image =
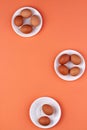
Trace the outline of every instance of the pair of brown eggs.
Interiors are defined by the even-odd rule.
[[[80,68],[78,67],[74,67],[70,69],[65,65],[63,65],[69,62],[71,62],[75,65],[79,65],[81,63],[81,59],[78,55],[74,54],[70,55],[66,54],[64,54],[61,56],[60,57],[58,61],[61,65],[58,67],[58,71],[63,75],[67,75],[70,74],[72,76],[77,76],[80,72]]]
[[[52,106],[48,104],[44,104],[42,107],[43,112],[47,115],[48,115],[48,116],[43,116],[38,119],[38,121],[41,125],[46,126],[50,124],[51,122],[50,118],[48,117],[49,116],[53,114],[54,112],[54,110]]]
[[[27,34],[32,32],[33,31],[33,27],[37,27],[40,23],[40,19],[37,15],[33,15],[32,11],[28,9],[25,9],[21,11],[19,15],[14,18],[14,24],[18,27],[20,27],[20,31],[23,33]],[[30,25],[28,24],[24,24],[25,19],[28,19],[26,18],[30,18]]]

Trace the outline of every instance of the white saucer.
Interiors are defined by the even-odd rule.
[[[25,37],[30,37],[36,35],[38,32],[39,34],[40,29],[41,30],[43,22],[41,14],[39,13],[40,12],[35,9],[35,8],[29,7],[24,7],[19,9],[13,14],[11,23],[12,25],[13,30],[20,36]],[[19,27],[17,27],[14,23],[14,18],[18,15],[20,15],[20,12],[25,9],[30,9],[32,11],[33,15],[37,15],[40,19],[40,24],[36,27],[35,27],[31,33],[27,34],[22,33],[19,29]],[[30,18],[27,18],[24,22],[24,24],[29,24],[30,20]]]
[[[78,52],[74,50],[65,50],[63,51],[57,55],[56,59],[55,57],[54,65],[54,69],[57,75],[62,79],[68,81],[73,81],[81,77],[83,74],[85,70],[85,61],[83,56]],[[79,74],[76,76],[67,75],[65,76],[59,73],[58,68],[59,64],[60,65],[58,61],[61,55],[62,57],[63,54],[67,54],[71,55],[74,54],[78,55],[81,59],[82,60],[81,63],[82,64],[76,65],[70,62],[66,64],[65,65],[69,68],[71,68],[75,66],[80,68],[81,69],[80,74]]]
[[[47,97],[43,97],[36,99],[32,104],[30,108],[29,114],[32,122],[38,127],[41,128],[50,128],[54,126],[59,122],[61,115],[61,110],[60,106],[57,101],[56,102],[53,98]],[[52,106],[53,106],[54,110],[54,113],[50,116],[46,115],[43,111],[42,108],[43,104],[48,104]],[[42,116],[46,116],[50,118],[51,122],[49,125],[45,126],[41,125],[38,121],[38,119]]]

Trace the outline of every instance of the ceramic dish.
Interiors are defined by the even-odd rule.
[[[50,128],[54,126],[59,122],[61,115],[61,110],[60,106],[57,101],[56,102],[53,98],[47,97],[43,97],[36,99],[32,104],[30,108],[29,114],[32,122],[38,127],[41,128]],[[45,114],[42,110],[42,106],[45,104],[48,104],[54,107],[55,109],[54,113],[53,114],[49,116]],[[42,116],[46,116],[50,118],[51,122],[49,125],[45,126],[41,125],[38,121],[38,119]]]
[[[38,32],[39,34],[40,29],[41,31],[43,21],[42,18],[41,13],[40,15],[39,11],[34,8],[30,7],[24,7],[19,9],[13,14],[11,23],[12,25],[13,30],[20,36],[25,37],[30,37],[36,35]],[[14,18],[19,15],[20,15],[20,12],[25,9],[28,9],[32,11],[33,15],[37,15],[40,19],[40,24],[36,27],[34,27],[32,32],[28,34],[23,33],[18,29],[21,27],[17,27],[14,23]],[[24,21],[24,24],[30,24],[30,18],[26,18]]]
[[[62,79],[68,81],[73,81],[79,79],[83,74],[85,70],[85,61],[83,56],[78,52],[74,50],[65,50],[61,52],[60,52],[55,59],[54,64],[54,69],[57,75]],[[69,69],[73,67],[79,67],[81,69],[80,73],[76,76],[71,76],[70,74],[66,75],[62,75],[58,70],[58,66],[60,65],[58,61],[61,55],[62,57],[63,54],[67,54],[70,55],[74,54],[78,55],[81,59],[81,63],[78,65],[72,64],[74,63],[69,62],[66,64],[65,64]]]

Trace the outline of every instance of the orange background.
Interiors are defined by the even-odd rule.
[[[32,102],[37,98],[44,96],[48,96],[52,97],[57,100],[60,104],[62,109],[62,117],[59,123],[54,127],[50,129],[55,130],[87,130],[87,100],[86,102],[87,96],[87,79],[86,70],[84,75],[80,79],[73,82],[67,82],[62,80],[58,77],[54,71],[53,67],[53,63],[56,56],[60,51],[67,49],[74,49],[82,53],[87,61],[87,52],[87,1],[85,0],[26,0],[1,0],[0,3],[0,62],[0,130],[37,130],[41,129],[35,126],[34,126],[30,119],[28,114],[29,108]],[[19,36],[12,30],[11,23],[11,19],[14,12],[19,8],[25,6],[31,6],[37,8],[41,13],[43,15],[44,23],[43,27],[39,34],[33,37],[29,38],[23,38]]]

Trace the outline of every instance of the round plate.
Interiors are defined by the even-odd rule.
[[[29,111],[30,117],[32,121],[37,127],[44,128],[50,128],[56,125],[59,121],[61,116],[61,112],[60,105],[59,106],[58,102],[53,99],[49,97],[43,97],[36,99],[32,104],[30,108],[30,113]],[[54,110],[54,113],[51,115],[50,116],[45,114],[42,109],[42,107],[44,104],[48,104],[52,106],[53,106]],[[38,121],[38,119],[42,116],[46,116],[50,118],[51,122],[49,125],[45,126],[41,125]]]
[[[40,31],[42,27],[42,25],[43,21],[42,23],[42,17],[40,13],[35,9],[31,7],[24,7],[19,9],[13,14],[13,15],[11,23],[12,25],[13,30],[19,35],[23,37],[30,37],[35,35]],[[40,20],[40,23],[37,27],[33,28],[33,31],[31,33],[27,34],[22,33],[19,29],[21,28],[19,27],[17,27],[14,23],[14,18],[18,15],[20,15],[20,12],[25,9],[30,9],[32,11],[33,15],[35,15],[39,16]],[[24,24],[30,24],[30,18],[32,17],[30,17],[24,20]]]
[[[65,50],[63,51],[57,55],[57,56],[54,62],[54,69],[57,75],[62,79],[68,81],[73,81],[81,77],[83,74],[85,70],[85,61],[83,56],[78,52],[74,50]],[[58,66],[60,65],[58,61],[61,55],[62,57],[63,54],[67,54],[71,55],[74,54],[78,55],[81,59],[81,64],[77,65],[73,64],[74,63],[69,62],[66,64],[65,65],[69,68],[75,67],[79,67],[81,69],[80,74],[76,75],[78,76],[74,76],[68,75],[70,74],[63,76],[65,75],[60,74],[60,72],[58,70]]]

